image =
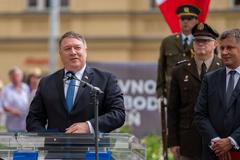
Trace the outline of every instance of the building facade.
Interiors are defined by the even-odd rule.
[[[86,37],[88,44],[88,61],[113,62],[151,62],[156,63],[159,56],[159,47],[162,39],[171,33],[158,8],[154,5],[153,0],[123,0],[116,2],[109,0],[61,0],[61,9],[59,31],[59,36],[67,31],[75,31],[81,33]],[[44,72],[48,72],[49,50],[48,44],[49,32],[49,4],[50,0],[1,0],[0,11],[0,76],[5,82],[7,79],[7,73],[10,68],[15,65],[20,66],[26,73],[34,67],[40,67]],[[210,8],[210,12],[207,19],[207,23],[212,24],[220,33],[228,28],[240,27],[240,23],[239,14],[240,16],[239,0],[211,0]],[[62,66],[57,55],[58,68]]]

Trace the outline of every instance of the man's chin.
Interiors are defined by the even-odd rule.
[[[75,72],[81,70],[83,66],[81,65],[72,65],[67,67],[67,66],[64,68],[70,71],[74,71]]]
[[[233,64],[229,61],[223,61],[223,63],[224,63],[226,67],[231,68],[229,69],[233,68]]]

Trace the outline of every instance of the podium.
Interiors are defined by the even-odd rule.
[[[58,159],[65,159],[72,160],[76,159],[85,160],[88,153],[94,153],[94,134],[76,134],[54,133],[24,133],[0,133],[0,158],[9,160],[13,160],[15,153],[37,153],[37,160]],[[144,146],[140,144],[137,138],[130,134],[108,133],[99,133],[99,153],[103,153],[106,152],[111,153],[111,160],[146,160],[146,150]],[[101,160],[101,157],[98,158]]]

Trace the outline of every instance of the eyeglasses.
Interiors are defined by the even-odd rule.
[[[197,43],[207,43],[214,40],[210,39],[194,39],[193,41]]]

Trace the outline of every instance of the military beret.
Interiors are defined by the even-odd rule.
[[[177,8],[176,10],[176,14],[180,17],[186,16],[187,17],[189,16],[194,17],[198,17],[199,13],[200,15],[200,10],[196,7],[192,5],[186,4],[187,5],[182,5]]]
[[[202,22],[197,24],[192,28],[192,32],[191,30],[194,39],[214,39],[214,40],[219,36],[218,32],[209,26],[208,24],[204,23],[203,24]]]

